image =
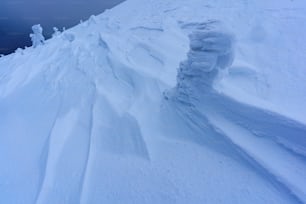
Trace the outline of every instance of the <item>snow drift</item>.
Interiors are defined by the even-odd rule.
[[[306,203],[306,120],[305,95],[306,64],[303,54],[306,49],[304,37],[306,33],[306,4],[301,1],[262,1],[144,0],[128,0],[117,7],[61,33],[34,48],[20,49],[13,54],[0,58],[0,203],[278,203]]]

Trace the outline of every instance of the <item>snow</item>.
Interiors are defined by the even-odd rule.
[[[43,44],[45,40],[45,39],[42,33],[43,31],[43,29],[40,24],[36,24],[38,25],[33,25],[32,28],[33,34],[30,34],[31,39],[33,47],[36,47]]]
[[[0,203],[270,203],[306,203],[306,105],[305,65],[306,7],[305,1],[219,0],[128,0],[116,7],[62,32],[57,31],[53,38],[36,47],[31,47],[0,58]]]

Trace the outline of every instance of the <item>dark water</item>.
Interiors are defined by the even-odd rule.
[[[0,54],[8,54],[14,52],[19,47],[31,46],[31,42],[29,36],[31,32],[31,26],[38,23],[42,25],[45,37],[48,38],[52,35],[54,26],[59,28],[60,30],[64,27],[68,28],[78,24],[82,20],[86,20],[90,16],[100,14],[106,9],[111,8],[123,1],[124,0],[0,0]]]

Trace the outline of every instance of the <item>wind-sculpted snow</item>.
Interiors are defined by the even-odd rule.
[[[223,149],[222,152],[228,155],[232,154],[240,156],[240,160],[244,160],[255,168],[285,192],[291,193],[295,200],[302,203],[306,202],[306,191],[304,183],[299,181],[306,181],[306,174],[304,170],[306,167],[306,142],[305,138],[306,130],[306,126],[276,113],[241,103],[214,91],[213,84],[220,70],[230,67],[233,60],[233,48],[232,37],[228,34],[218,32],[205,28],[196,31],[190,35],[190,49],[187,60],[181,63],[178,71],[177,86],[169,92],[165,92],[165,98],[185,119],[188,124],[192,126],[191,129],[198,129],[199,133],[194,136],[187,139],[200,144],[205,144],[213,147],[217,149]],[[286,159],[291,162],[290,166],[281,160]],[[276,152],[278,154],[269,156],[270,151]],[[258,137],[263,138],[267,142],[263,142]]]
[[[218,74],[220,70],[224,69],[230,66],[232,62],[234,54],[233,47],[233,41],[231,35],[209,29],[207,30],[204,28],[200,28],[193,32],[190,36],[190,50],[188,53],[188,59],[180,64],[177,77],[177,86],[175,92],[176,96],[182,101],[188,103],[188,97],[196,97],[197,94],[209,94],[205,92],[210,92],[213,87],[213,83]],[[196,90],[200,90],[201,92],[195,93]]]
[[[267,5],[267,1],[224,0],[127,0],[119,6],[63,32],[59,32],[40,46],[17,50],[14,54],[0,58],[0,203],[51,203],[62,204],[87,203],[183,203],[201,204],[206,203],[306,203],[306,156],[306,131],[304,111],[306,73],[303,68],[306,64],[303,54],[306,49],[303,36],[306,36],[306,6],[300,1],[281,0]]]

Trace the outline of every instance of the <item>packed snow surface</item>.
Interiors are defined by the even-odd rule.
[[[306,28],[306,2],[302,0],[128,0],[118,6],[77,26],[62,33],[57,32],[53,38],[31,48],[19,49],[13,54],[0,58],[0,203],[10,204],[29,203],[45,204],[106,203],[153,203],[200,203],[306,203]]]

